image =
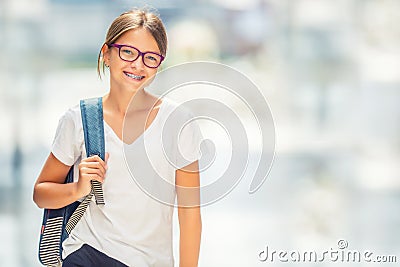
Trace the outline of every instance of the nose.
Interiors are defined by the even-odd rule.
[[[143,62],[143,55],[139,55],[139,56],[135,61],[131,62],[131,67],[136,69],[139,70],[143,70],[145,66]]]

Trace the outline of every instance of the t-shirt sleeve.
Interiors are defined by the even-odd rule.
[[[203,139],[199,124],[195,119],[192,113],[188,112],[183,116],[183,120],[180,120],[180,125],[178,125],[179,130],[177,146],[178,148],[176,161],[176,165],[177,169],[183,168],[193,162],[200,159],[201,156],[200,145]]]
[[[51,151],[56,158],[66,165],[71,166],[76,162],[80,155],[79,143],[77,136],[77,126],[74,119],[73,112],[69,109],[59,120],[58,126],[56,132],[53,142]]]

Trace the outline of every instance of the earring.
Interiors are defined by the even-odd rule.
[[[109,65],[107,64],[104,65],[106,66],[104,67],[109,68]]]

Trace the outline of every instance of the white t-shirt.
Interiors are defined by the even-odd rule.
[[[105,205],[96,205],[94,197],[83,216],[70,235],[63,243],[63,255],[64,259],[71,253],[80,248],[83,244],[87,244],[111,257],[116,259],[129,266],[140,267],[152,266],[157,267],[169,267],[174,266],[172,243],[172,224],[173,206],[164,203],[174,203],[175,195],[174,187],[175,179],[175,170],[183,167],[200,158],[200,144],[202,137],[198,124],[194,122],[187,124],[181,132],[175,129],[182,129],[182,122],[188,122],[193,115],[185,109],[177,109],[177,104],[164,98],[156,117],[146,131],[131,144],[125,144],[117,136],[110,126],[104,122],[105,142],[105,149],[110,155],[108,161],[108,168],[103,186]],[[60,119],[52,149],[53,155],[63,163],[70,166],[79,164],[82,158],[86,157],[80,109],[78,104],[67,111]],[[75,165],[75,182],[78,178],[78,169]]]

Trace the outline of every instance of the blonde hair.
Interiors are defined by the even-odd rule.
[[[97,66],[97,71],[100,78],[101,78],[101,72],[104,74],[105,63],[103,58],[102,51],[104,45],[108,45],[112,44],[124,33],[130,30],[134,29],[143,28],[149,31],[154,38],[157,44],[160,51],[161,55],[166,56],[167,48],[167,37],[165,28],[158,14],[147,9],[142,9],[136,8],[123,13],[116,18],[112,23],[109,28],[107,32],[106,39],[102,46],[98,55]]]

